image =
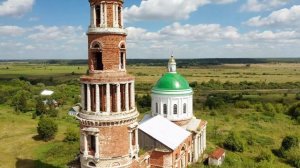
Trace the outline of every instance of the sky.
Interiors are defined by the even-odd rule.
[[[172,53],[177,58],[281,58],[300,57],[300,0],[141,0],[125,0],[124,7],[124,15],[125,25],[128,32],[127,41],[127,58],[134,58],[157,59],[168,58]],[[88,0],[0,0],[0,59],[86,59],[88,47],[86,33],[90,19],[90,10]]]

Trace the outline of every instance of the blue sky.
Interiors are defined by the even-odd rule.
[[[177,58],[246,58],[269,57],[300,57],[300,0],[143,0],[125,0],[124,15],[128,32],[128,58],[168,58],[172,51]],[[87,0],[0,0],[0,59],[87,59],[87,39],[85,33],[89,24],[89,4]]]

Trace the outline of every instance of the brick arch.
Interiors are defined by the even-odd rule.
[[[98,41],[99,40],[95,40],[93,41],[92,41],[90,45],[90,49],[97,49],[101,50],[103,47],[103,46],[102,42]]]
[[[124,40],[120,41],[119,46],[118,44],[119,49],[126,49],[126,44]]]

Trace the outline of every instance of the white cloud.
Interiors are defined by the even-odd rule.
[[[124,17],[126,21],[149,20],[178,20],[185,19],[189,18],[189,17],[191,13],[196,11],[199,7],[210,3],[223,4],[231,3],[237,1],[235,0],[142,0],[139,6],[135,5],[128,7],[124,9]]]
[[[21,35],[21,34],[25,33],[26,30],[23,28],[16,26],[0,26],[0,35],[15,36]]]
[[[272,12],[269,16],[265,17],[258,16],[250,19],[246,22],[247,25],[252,26],[258,26],[256,27],[263,26],[274,26],[293,25],[299,25],[300,23],[300,5],[296,5],[294,6],[293,6],[289,9],[286,8],[282,9]]]
[[[59,40],[65,40],[66,43],[67,41],[68,40],[72,40],[72,39],[80,36],[83,31],[84,30],[80,27],[66,26],[57,27],[59,26],[46,27],[42,25],[38,26],[36,26],[32,29],[32,33],[28,36],[28,38],[36,41],[40,41]]]
[[[278,8],[278,7],[286,5],[289,1],[290,0],[248,0],[246,4],[242,5],[241,10],[241,11],[254,12],[267,11]]]
[[[0,4],[0,16],[13,16],[18,17],[23,15],[32,9],[32,8],[34,4],[34,0],[6,0]]]

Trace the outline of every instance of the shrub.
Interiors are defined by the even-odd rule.
[[[79,140],[79,135],[78,131],[74,130],[75,129],[68,128],[66,133],[65,134],[64,142],[78,142]]]
[[[38,134],[41,139],[46,141],[50,140],[54,138],[58,130],[58,126],[53,120],[49,118],[43,118],[45,117],[41,118],[38,124],[37,129]]]
[[[249,101],[238,101],[235,103],[235,107],[237,108],[246,109],[251,108],[251,105]]]
[[[292,164],[290,165],[297,167],[295,168],[300,168],[300,149],[299,147],[294,149],[293,149],[287,152],[286,152],[285,156],[286,154],[286,158],[289,164]]]
[[[206,102],[205,101],[205,106],[209,107],[209,109],[215,109],[223,107],[225,104],[225,103],[222,98],[214,96],[208,96]]]
[[[256,104],[255,107],[256,111],[259,112],[264,112],[264,107],[262,103],[258,103],[260,104]]]
[[[268,103],[264,105],[264,114],[268,116],[273,117],[275,116],[276,111],[273,105],[274,104]]]
[[[255,159],[256,162],[261,162],[265,161],[269,162],[273,162],[274,158],[272,153],[271,152],[266,150],[262,150],[259,154]]]
[[[293,120],[294,119],[297,120],[298,118],[299,116],[300,118],[300,103],[298,103],[296,104],[291,106],[288,110],[287,114],[291,116]]]
[[[236,133],[231,132],[225,140],[223,144],[223,145],[225,148],[234,152],[243,152],[244,148],[243,144],[239,138],[234,134]]]
[[[296,94],[296,100],[300,100],[300,92]]]
[[[299,145],[299,141],[298,137],[294,136],[286,136],[283,140],[281,145],[281,149],[285,150],[283,151],[289,150],[295,147],[298,147]]]

